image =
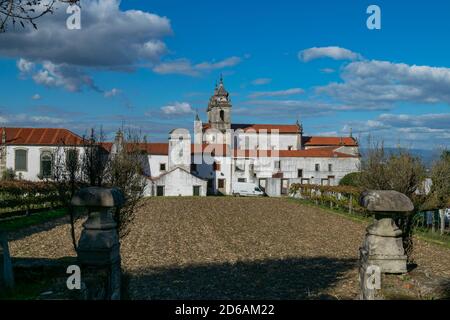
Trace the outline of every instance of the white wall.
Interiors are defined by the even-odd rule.
[[[150,172],[146,173],[148,176],[155,177],[159,176],[164,173],[168,171],[169,161],[167,155],[148,155],[149,166]],[[161,171],[160,168],[160,164],[165,162],[166,166],[166,171]]]
[[[273,158],[264,157],[256,159],[246,158],[238,158],[234,162],[245,162],[245,172],[236,172],[234,165],[233,170],[233,181],[237,181],[238,178],[246,178],[248,182],[254,182],[261,178],[272,178],[273,174],[283,172],[283,178],[294,179],[298,178],[298,169],[303,170],[303,178],[310,179],[309,183],[316,184],[321,184],[322,179],[326,179],[330,176],[334,176],[334,180],[329,183],[336,186],[342,178],[348,173],[358,171],[360,160],[357,158],[321,158],[289,157]],[[256,174],[256,180],[252,175],[249,169],[251,163],[254,163],[254,171]],[[275,161],[280,161],[280,170],[275,168]],[[315,164],[319,164],[320,170],[315,172]],[[328,164],[332,164],[332,171],[328,171]]]
[[[15,170],[15,150],[27,150],[27,171],[15,171],[18,179],[20,177],[24,180],[35,181],[40,181],[39,176],[41,172],[41,153],[45,152],[49,152],[53,153],[59,150],[62,154],[62,159],[64,159],[64,147],[59,148],[54,146],[17,146],[7,145],[6,167],[7,169],[11,168],[11,169]],[[81,157],[83,153],[83,148],[77,148],[79,153],[79,157]]]
[[[213,184],[214,192],[217,192],[219,179],[225,179],[225,194],[231,194],[231,157],[213,156],[212,159],[204,158],[202,156],[202,163],[197,165],[196,175],[206,180],[213,179]],[[220,163],[220,170],[214,171],[211,161],[216,161],[214,162]]]
[[[200,186],[200,196],[206,196],[207,181],[198,178],[179,168],[177,168],[172,171],[164,175],[158,179],[154,181],[149,180],[149,181],[144,192],[144,196],[156,196],[156,186],[164,186],[164,196],[193,196],[193,186]]]
[[[299,140],[299,134],[277,134],[279,135],[271,134],[260,134],[253,132],[245,132],[237,130],[234,137],[233,143],[236,143],[236,139],[237,137],[238,149],[243,150],[285,150],[289,150],[289,147],[292,147],[291,150],[296,150],[300,149]]]

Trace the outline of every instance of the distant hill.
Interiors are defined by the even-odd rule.
[[[416,149],[406,149],[413,155],[419,157],[427,168],[431,168],[432,165],[435,160],[439,159],[440,156],[442,152],[441,150],[436,150]],[[391,148],[385,147],[385,151],[388,153],[397,153],[399,149],[395,148]],[[360,151],[363,157],[364,158],[367,153],[368,148],[360,148]]]

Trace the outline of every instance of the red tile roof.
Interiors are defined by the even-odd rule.
[[[6,134],[6,143],[9,145],[43,145],[47,146],[54,145],[78,145],[82,143],[83,139],[79,136],[68,130],[63,128],[0,128],[0,138],[5,130]]]
[[[312,136],[310,137],[303,137],[303,144],[306,146],[358,146],[358,144],[356,140],[352,137],[328,137]]]

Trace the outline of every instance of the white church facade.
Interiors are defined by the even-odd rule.
[[[297,183],[328,185],[337,185],[346,174],[359,171],[360,159],[358,141],[351,136],[335,137],[305,136],[301,123],[287,125],[267,124],[232,124],[232,107],[230,98],[221,79],[210,99],[207,108],[207,122],[203,123],[197,114],[194,123],[193,135],[186,129],[175,129],[170,132],[167,143],[145,143],[146,155],[144,173],[148,180],[145,196],[199,196],[223,194],[230,196],[233,192],[233,185],[240,182],[250,182],[260,186],[270,196],[287,195],[290,184]],[[10,168],[22,179],[36,181],[49,177],[52,169],[52,154],[63,145],[78,147],[83,139],[66,129],[40,128],[0,128],[0,172]],[[113,152],[114,141],[108,151]]]

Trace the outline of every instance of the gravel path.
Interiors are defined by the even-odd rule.
[[[209,197],[205,198],[156,198],[146,199],[137,213],[131,232],[122,245],[122,265],[127,276],[130,299],[295,299],[307,298],[354,299],[359,291],[356,265],[358,250],[363,238],[365,225],[319,209],[302,205],[289,199]],[[74,255],[70,240],[68,224],[57,224],[45,231],[28,235],[16,236],[17,240],[11,242],[12,256],[57,258]],[[450,250],[417,240],[415,255],[420,270],[428,273],[450,278]]]

